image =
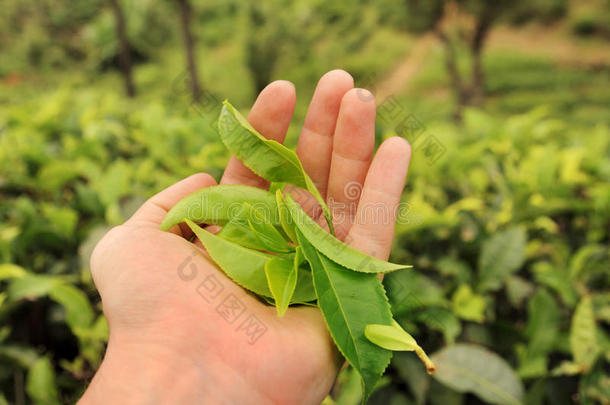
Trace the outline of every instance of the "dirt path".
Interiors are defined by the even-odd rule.
[[[376,87],[376,99],[380,102],[392,94],[398,94],[407,89],[408,85],[411,80],[419,71],[426,59],[427,54],[430,48],[437,45],[436,38],[431,34],[426,34],[418,38],[407,56],[399,62],[394,70],[385,78],[378,83]]]
[[[610,66],[610,45],[599,41],[581,41],[567,33],[567,28],[558,25],[553,27],[533,26],[522,28],[517,28],[502,26],[495,28],[490,34],[486,47],[486,51],[515,51],[538,56],[547,56],[559,64],[577,66]],[[432,34],[426,34],[417,39],[408,55],[399,62],[391,73],[379,82],[376,87],[376,99],[380,102],[391,94],[399,94],[407,90],[410,83],[423,66],[430,51],[441,46],[438,41]]]
[[[488,39],[488,50],[507,50],[518,51],[529,54],[547,56],[559,64],[576,65],[610,65],[610,44],[595,39],[591,40],[581,40],[570,35],[567,28],[561,25],[551,27],[535,26],[518,29],[502,26],[495,28]]]

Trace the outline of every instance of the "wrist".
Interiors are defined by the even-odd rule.
[[[111,335],[103,361],[99,369],[78,405],[92,405],[114,403],[119,403],[127,405],[136,404],[192,404],[203,403],[210,404],[223,403],[220,399],[215,397],[213,392],[206,391],[206,387],[214,386],[214,381],[209,379],[200,365],[189,359],[178,355],[168,347],[161,345],[149,345],[140,343],[137,339],[115,338]]]
[[[77,405],[93,405],[113,403],[120,403],[126,405],[202,404],[211,405],[219,404],[228,405],[249,403],[256,404],[267,404],[273,402],[245,382],[240,372],[229,367],[208,351],[204,354],[198,349],[187,344],[180,344],[164,339],[150,339],[150,335],[145,332],[134,333],[130,335],[111,333],[104,359],[87,390]],[[143,337],[148,338],[145,344]]]

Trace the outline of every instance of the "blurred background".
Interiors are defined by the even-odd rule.
[[[324,72],[339,67],[353,74],[357,86],[372,89],[378,105],[377,141],[395,135],[406,137],[415,149],[391,259],[415,265],[415,271],[392,273],[384,281],[397,319],[435,359],[440,372],[430,378],[412,353],[397,353],[370,404],[610,404],[610,1],[606,0],[430,0],[259,1],[233,0],[3,0],[0,9],[0,404],[73,404],[99,366],[109,332],[87,267],[91,249],[108,228],[123,222],[147,197],[194,172],[208,171],[218,179],[228,158],[213,125],[224,98],[246,112],[260,89],[273,79],[288,79],[296,84],[298,102],[286,144],[294,147],[314,85]],[[327,403],[358,404],[361,393],[357,376],[348,368],[340,377]]]

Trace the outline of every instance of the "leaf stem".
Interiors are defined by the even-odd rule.
[[[436,367],[429,357],[427,355],[423,349],[419,346],[416,346],[415,351],[415,352],[420,359],[424,364],[426,368],[428,374],[433,375],[436,371]]]

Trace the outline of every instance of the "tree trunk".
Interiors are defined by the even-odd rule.
[[[117,38],[119,42],[119,60],[120,66],[124,80],[125,90],[128,97],[134,97],[136,93],[132,77],[131,62],[130,47],[126,32],[126,26],[124,16],[118,0],[109,0],[115,17]]]
[[[474,105],[478,106],[482,105],[484,97],[484,87],[485,78],[482,63],[482,52],[485,40],[487,37],[493,21],[493,16],[491,11],[482,13],[476,23],[474,33],[471,44],[472,67],[471,96],[470,102]]]
[[[181,18],[181,26],[184,43],[185,44],[187,68],[189,73],[192,97],[194,101],[199,101],[201,94],[201,88],[199,83],[195,52],[194,41],[190,28],[190,16],[191,8],[188,0],[177,0],[179,5]]]
[[[467,105],[469,101],[469,94],[463,83],[456,61],[456,55],[454,47],[448,35],[439,28],[435,32],[437,36],[441,41],[445,50],[444,54],[445,58],[445,65],[449,78],[450,86],[456,101],[456,105],[453,118],[459,121],[461,118],[462,110],[463,106]]]

